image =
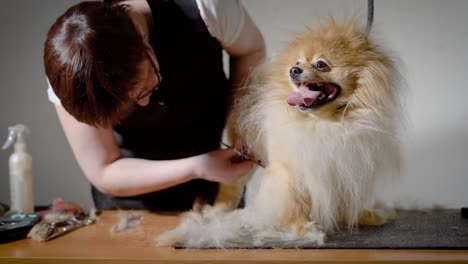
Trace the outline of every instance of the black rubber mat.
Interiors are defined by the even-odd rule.
[[[399,211],[395,220],[383,226],[377,227],[361,227],[354,233],[338,233],[329,235],[325,244],[319,248],[379,249],[468,249],[468,219],[462,218],[460,210],[438,210],[429,212],[419,211]]]
[[[460,210],[450,210],[422,211],[398,211],[396,219],[383,226],[377,227],[361,227],[356,231],[350,232],[339,232],[332,234],[328,234],[324,245],[320,246],[313,242],[300,248],[306,248],[348,249],[468,249],[468,218],[463,218]],[[281,248],[281,246],[271,243],[261,248]],[[185,248],[180,244],[175,244],[174,248]]]

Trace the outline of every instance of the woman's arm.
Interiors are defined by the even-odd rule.
[[[230,77],[231,85],[235,88],[239,87],[244,84],[248,76],[252,69],[260,64],[264,61],[266,52],[265,47],[265,43],[262,35],[257,27],[253,22],[248,14],[246,13],[244,22],[241,30],[239,36],[234,43],[226,47],[224,47],[230,56]]]
[[[65,111],[63,107],[56,105],[58,115],[66,136],[74,154],[81,168],[88,179],[94,186],[103,192],[116,196],[131,196],[165,189],[197,178],[220,182],[231,183],[244,174],[252,167],[252,162],[232,163],[231,160],[235,153],[229,150],[219,150],[188,158],[168,161],[155,161],[133,158],[122,158],[111,128],[98,128],[87,125],[78,121]]]
[[[262,35],[240,0],[195,0],[201,16],[206,25],[208,30],[213,37],[217,39],[230,56],[230,80],[232,85],[237,87],[243,83],[251,69],[263,61],[265,54],[265,44]]]

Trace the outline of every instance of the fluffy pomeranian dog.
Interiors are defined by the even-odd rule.
[[[381,225],[394,216],[392,211],[375,205],[374,190],[377,180],[383,177],[387,168],[399,169],[399,146],[397,137],[401,115],[400,97],[401,93],[399,75],[392,58],[353,20],[341,23],[329,18],[319,26],[296,36],[281,54],[261,67],[253,74],[249,83],[239,94],[229,121],[230,128],[235,140],[242,139],[244,150],[264,163],[267,168],[257,170],[254,178],[247,185],[246,207],[228,212],[216,208],[224,208],[229,199],[234,205],[238,200],[239,186],[223,187],[220,195],[221,199],[214,207],[207,207],[200,212],[191,212],[185,215],[177,228],[160,236],[157,241],[162,245],[178,242],[180,246],[194,248],[304,247],[323,244],[326,233],[342,229],[352,230],[360,225]]]

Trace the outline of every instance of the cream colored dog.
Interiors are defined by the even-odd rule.
[[[259,69],[252,77],[250,84],[239,94],[230,121],[234,134],[241,137],[248,152],[266,164],[266,169],[258,169],[254,180],[248,184],[248,195],[245,208],[227,212],[215,209],[237,204],[240,187],[224,187],[214,208],[206,208],[201,212],[187,213],[178,228],[159,237],[158,241],[164,245],[177,241],[188,247],[299,247],[312,244],[322,244],[326,233],[341,229],[352,229],[361,224],[374,225],[384,224],[393,215],[391,211],[375,207],[374,196],[375,184],[386,168],[399,168],[399,148],[397,134],[401,117],[399,74],[391,57],[351,20],[341,24],[330,18],[317,28],[308,30],[295,38],[281,54]]]

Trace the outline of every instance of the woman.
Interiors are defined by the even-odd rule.
[[[253,166],[249,161],[237,163],[231,161],[236,154],[229,150],[218,150],[226,118],[229,95],[247,75],[248,71],[264,58],[264,41],[256,26],[238,1],[208,0],[185,1],[181,0],[130,0],[116,2],[84,2],[70,8],[54,23],[48,33],[44,51],[44,64],[49,83],[49,99],[55,103],[59,118],[77,161],[91,184],[94,202],[98,209],[119,208],[123,209],[182,210],[189,209],[198,197],[211,203],[217,191],[217,182],[231,183],[244,174]],[[223,48],[230,56],[230,82],[223,73],[222,53]]]

